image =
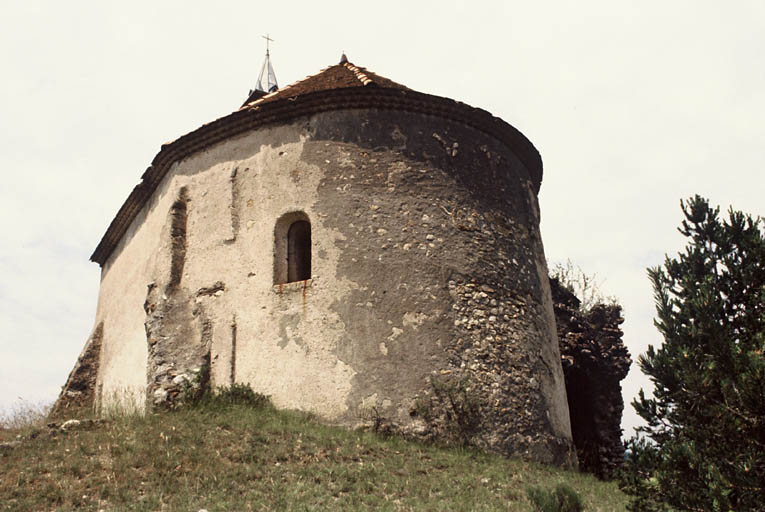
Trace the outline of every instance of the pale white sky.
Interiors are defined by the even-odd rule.
[[[653,298],[644,269],[662,262],[664,253],[675,254],[685,242],[675,229],[681,219],[679,200],[698,192],[717,204],[761,215],[765,185],[765,3],[760,0],[712,1],[708,0],[450,1],[341,1],[272,3],[245,1],[23,1],[4,0],[0,6],[0,311],[0,408],[8,408],[19,396],[32,402],[54,400],[92,328],[99,283],[99,267],[87,260],[115,213],[162,144],[238,108],[257,78],[264,51],[261,35],[271,33],[273,65],[282,86],[337,62],[343,50],[353,62],[419,91],[453,98],[489,111],[520,129],[540,150],[545,168],[541,192],[542,232],[549,263],[570,260],[603,280],[603,293],[616,296],[625,307],[625,340],[634,356],[662,340],[653,327]],[[646,381],[635,366],[623,385],[627,403]],[[627,404],[624,425],[629,434],[638,419]]]

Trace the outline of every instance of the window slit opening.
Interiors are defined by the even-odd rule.
[[[310,279],[311,273],[311,235],[309,222],[303,220],[299,220],[291,224],[287,236],[287,265],[288,269],[287,278],[287,282],[293,282],[306,280]]]

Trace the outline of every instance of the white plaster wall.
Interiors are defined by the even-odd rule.
[[[334,242],[341,235],[323,226],[321,216],[313,209],[318,185],[323,176],[322,168],[302,162],[301,157],[305,137],[292,127],[277,127],[256,132],[222,144],[209,151],[183,161],[178,168],[177,173],[196,173],[188,188],[190,194],[188,233],[189,246],[182,285],[193,290],[221,281],[225,283],[225,293],[205,301],[217,301],[213,314],[213,377],[216,384],[225,384],[228,376],[232,314],[237,318],[236,382],[248,382],[258,391],[270,395],[276,406],[314,411],[329,419],[344,413],[354,370],[338,360],[334,350],[344,331],[344,326],[337,315],[329,310],[328,305],[348,293],[355,285],[337,276],[338,252]],[[312,253],[323,257],[313,257],[312,280],[274,287],[273,264],[274,228],[279,216],[292,211],[302,211],[310,218],[312,229]],[[238,200],[232,207],[238,211],[240,230],[232,244],[231,199],[231,172],[237,168]],[[287,144],[279,140],[296,140]]]
[[[325,306],[342,297],[357,285],[337,276],[338,253],[334,241],[343,235],[326,228],[313,208],[323,170],[300,160],[305,137],[294,127],[273,127],[232,139],[175,164],[104,267],[96,321],[104,321],[104,344],[99,382],[103,387],[104,406],[126,393],[142,400],[146,384],[147,341],[144,327],[147,284],[155,282],[160,286],[167,282],[170,264],[169,212],[181,186],[186,186],[188,198],[187,249],[181,287],[194,292],[219,281],[225,283],[225,292],[196,298],[212,321],[212,376],[214,385],[230,383],[232,322],[236,316],[237,345],[234,381],[250,383],[256,390],[271,395],[276,406],[314,411],[331,420],[344,412],[355,370],[338,360],[334,350],[345,329],[339,317]],[[311,281],[281,286],[273,286],[274,225],[280,216],[291,211],[304,211],[312,225],[312,251],[314,255]],[[240,197],[233,205],[231,170],[236,169]],[[232,224],[232,207],[238,212],[240,230],[235,234]]]
[[[156,280],[155,271],[157,260],[163,259],[162,234],[167,228],[167,214],[175,197],[170,192],[169,180],[165,180],[158,188],[150,201],[135,219],[120,243],[105,264],[102,270],[96,317],[96,323],[105,322],[100,367],[97,383],[100,390],[97,399],[105,409],[118,408],[143,411],[145,394],[147,345],[144,327],[145,313],[143,308],[148,284]],[[165,245],[163,258],[169,262],[169,252]]]

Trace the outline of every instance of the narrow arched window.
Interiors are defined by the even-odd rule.
[[[292,223],[289,228],[287,234],[287,282],[301,281],[310,279],[311,273],[311,233],[310,222],[303,220],[299,220]]]
[[[307,215],[301,211],[291,211],[283,215],[277,220],[274,231],[274,284],[281,284],[309,280],[311,276],[311,223]]]

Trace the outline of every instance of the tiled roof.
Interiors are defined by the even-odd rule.
[[[173,163],[239,134],[271,124],[285,122],[324,111],[357,108],[370,108],[411,112],[432,115],[463,123],[490,135],[503,142],[513,151],[529,170],[536,191],[540,188],[542,176],[542,162],[538,152],[527,138],[512,126],[487,112],[450,99],[417,92],[348,62],[344,58],[341,63],[279,90],[245,103],[239,110],[203,126],[162,147],[110,224],[90,259],[103,266],[134,220],[156,189]]]
[[[246,102],[241,108],[249,108],[285,98],[293,98],[297,96],[320,91],[354,87],[375,86],[387,88],[407,90],[408,88],[393,81],[375,74],[361,67],[356,66],[344,60],[339,64],[328,67],[313,75],[271,93]]]

